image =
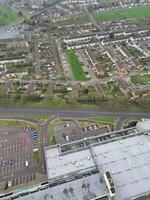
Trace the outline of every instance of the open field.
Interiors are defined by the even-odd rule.
[[[9,25],[14,22],[16,22],[22,19],[23,16],[19,15],[15,10],[13,10],[7,6],[0,4],[0,27],[7,25]]]
[[[80,17],[72,19],[72,18],[67,20],[63,20],[58,22],[58,25],[63,26],[64,25],[77,24],[82,24],[88,22],[89,22],[89,20],[87,16],[84,16]]]
[[[112,20],[129,19],[134,19],[143,17],[148,16],[150,16],[150,7],[139,7],[135,8],[123,9],[118,11],[108,12],[97,14],[94,15],[95,19],[98,21],[107,21]]]
[[[77,57],[78,56],[76,56],[74,51],[68,51],[67,53],[68,59],[70,63],[71,68],[72,68],[75,78],[77,81],[81,81],[88,80],[88,79],[85,75],[82,68],[82,65],[79,61]]]
[[[134,8],[122,9],[117,11],[103,12],[99,13],[95,13],[93,16],[97,22],[102,21],[116,20],[127,19],[138,19],[144,17],[150,16],[150,7],[136,7],[138,8]],[[59,22],[59,25],[63,25],[76,24],[80,24],[84,23],[89,22],[89,20],[87,16],[83,16],[75,19],[64,20]]]
[[[145,84],[150,83],[150,75],[143,75],[139,76],[135,76],[131,78],[131,81],[135,84]]]

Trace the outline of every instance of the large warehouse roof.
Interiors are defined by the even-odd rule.
[[[108,171],[110,171],[112,175],[112,179],[114,180],[116,191],[118,199],[122,200],[123,199],[129,199],[134,196],[150,191],[150,178],[149,174],[150,164],[150,136],[146,135],[136,135],[138,136],[130,137],[128,138],[120,141],[116,141],[101,145],[97,145],[93,147],[95,154],[97,162],[100,165],[103,172]]]
[[[137,134],[120,139],[109,142],[102,143],[98,143],[90,146],[90,148],[77,151],[70,152],[63,155],[59,150],[58,146],[55,146],[56,149],[52,148],[48,148],[45,150],[47,166],[48,177],[50,181],[53,177],[58,179],[62,176],[68,177],[72,174],[82,173],[83,171],[87,171],[97,167],[102,174],[109,170],[112,175],[112,178],[115,184],[116,192],[117,199],[129,199],[137,195],[150,191],[150,176],[148,176],[150,167],[150,160],[147,159],[150,158],[150,136],[142,134]]]

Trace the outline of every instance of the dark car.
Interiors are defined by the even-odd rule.
[[[15,161],[16,160],[11,159],[9,162],[10,165],[13,165]]]
[[[8,188],[8,181],[6,181],[5,184],[4,189],[7,190]]]

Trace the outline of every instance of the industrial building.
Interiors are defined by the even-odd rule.
[[[106,134],[107,133],[73,142],[68,144],[51,146],[45,148],[45,155],[47,171],[48,181],[39,185],[35,188],[30,189],[25,192],[15,193],[9,198],[3,197],[2,199],[43,200],[93,200],[136,200],[144,199],[149,198],[150,192],[150,178],[149,174],[150,164],[150,120],[144,120],[137,123],[136,127],[126,129]]]

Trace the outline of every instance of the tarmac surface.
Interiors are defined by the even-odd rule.
[[[32,130],[26,130],[25,127],[15,126],[1,126],[0,129],[0,191],[6,191],[12,187],[18,186],[18,185],[32,181],[36,179],[36,173],[39,169],[39,165],[35,159],[33,159],[32,152],[32,148],[34,147],[35,143],[36,142],[33,142],[31,138],[31,134]]]
[[[47,114],[52,114],[58,117],[75,117],[77,118],[88,117],[96,115],[113,116],[128,118],[129,117],[137,117],[150,118],[150,111],[115,111],[92,109],[87,110],[69,109],[50,109],[46,108],[41,109],[27,108],[0,108],[0,112],[13,113],[28,113]]]

